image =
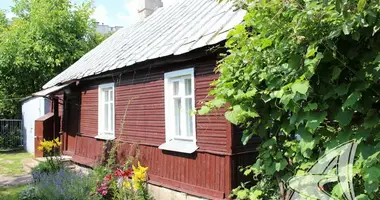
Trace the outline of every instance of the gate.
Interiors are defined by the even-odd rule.
[[[16,119],[0,119],[0,149],[11,149],[18,148],[23,146],[23,139],[22,124],[22,120]]]

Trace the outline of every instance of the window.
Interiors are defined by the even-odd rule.
[[[198,148],[196,145],[196,139],[195,116],[193,112],[195,108],[194,69],[194,68],[165,73],[165,124],[166,143],[160,146],[160,149],[183,152],[184,153],[192,153]]]
[[[99,85],[98,102],[98,134],[97,138],[104,139],[110,139],[110,140],[115,138],[115,115],[114,94],[114,85],[112,82],[111,84],[107,84]]]

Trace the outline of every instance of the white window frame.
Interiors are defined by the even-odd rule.
[[[165,130],[166,142],[173,140],[179,141],[190,142],[196,145],[196,119],[194,114],[191,115],[193,123],[193,136],[186,136],[187,134],[185,132],[184,136],[179,136],[175,134],[175,118],[173,112],[173,96],[172,92],[173,92],[172,82],[177,80],[182,81],[180,84],[184,84],[184,78],[191,78],[191,95],[183,95],[182,98],[191,97],[192,99],[192,108],[195,109],[195,85],[194,72],[194,68],[189,68],[187,69],[170,72],[164,74],[164,80],[165,102]],[[185,124],[186,120],[181,120],[181,130],[185,129],[186,125]],[[186,112],[181,111],[181,119],[185,119]],[[183,109],[186,101],[181,100],[181,106]]]
[[[98,86],[98,135],[96,138],[98,139],[111,140],[115,139],[115,97],[115,90],[114,83],[109,83],[107,84],[103,84]],[[104,101],[104,97],[103,93],[105,89],[110,89],[110,87],[112,91],[113,100],[108,102],[113,104],[113,120],[110,125],[109,123],[107,127],[113,127],[113,131],[111,130],[104,130],[105,125],[104,116],[104,106],[105,102]],[[107,121],[111,121],[109,118]],[[110,110],[107,112],[110,113]]]

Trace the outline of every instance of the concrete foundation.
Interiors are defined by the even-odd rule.
[[[155,200],[207,200],[204,198],[198,197],[181,192],[174,190],[169,189],[164,187],[157,186],[152,184],[148,184],[148,190]]]

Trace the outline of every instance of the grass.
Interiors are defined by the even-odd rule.
[[[0,188],[0,200],[18,200],[19,198],[18,196],[21,191],[27,187],[27,185],[19,185],[19,186],[1,187]]]
[[[23,162],[22,164],[23,159],[32,157],[32,155],[22,150],[17,150],[15,151],[10,151],[4,152],[6,151],[0,151],[0,164],[1,162],[0,169],[0,174],[5,175],[19,175],[24,173],[23,166]]]

